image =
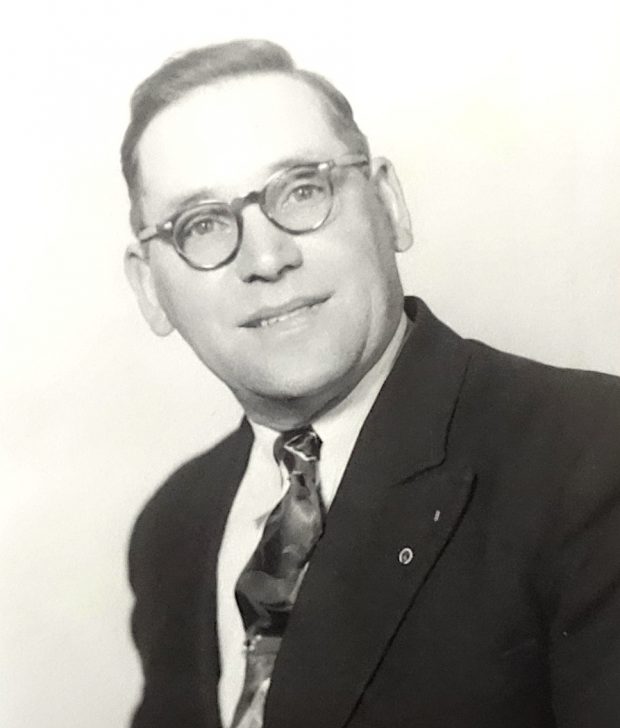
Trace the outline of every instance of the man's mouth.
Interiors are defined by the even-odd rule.
[[[330,297],[328,296],[314,297],[298,298],[280,306],[274,307],[267,307],[259,310],[243,323],[241,327],[254,328],[267,328],[272,327],[284,322],[289,321],[315,311]]]

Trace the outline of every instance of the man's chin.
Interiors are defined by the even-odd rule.
[[[257,409],[263,409],[267,412],[287,411],[303,413],[307,416],[315,416],[347,396],[354,385],[355,379],[351,370],[338,371],[310,370],[302,364],[294,371],[281,371],[278,377],[277,370],[270,371],[269,375],[254,383],[252,389],[233,392],[246,411],[252,411],[256,413]]]

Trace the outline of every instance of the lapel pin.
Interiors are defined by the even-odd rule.
[[[410,564],[413,559],[414,554],[413,550],[409,547],[405,547],[399,552],[398,557],[400,564],[405,565]]]
[[[440,510],[436,510],[434,515],[434,519],[433,519],[435,523],[438,522],[439,519],[441,514]]]

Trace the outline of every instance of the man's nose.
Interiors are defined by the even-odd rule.
[[[243,211],[243,227],[241,243],[235,262],[239,276],[244,282],[251,282],[259,280],[273,282],[278,280],[289,271],[302,266],[303,259],[298,236],[281,230],[268,219],[256,205]]]

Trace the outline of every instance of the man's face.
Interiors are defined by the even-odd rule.
[[[180,332],[207,367],[230,387],[247,411],[260,422],[262,405],[277,402],[313,401],[319,408],[346,395],[380,356],[395,330],[402,308],[402,293],[393,250],[403,246],[397,228],[399,191],[389,165],[382,164],[370,176],[358,167],[335,171],[335,198],[332,212],[320,230],[297,235],[281,231],[266,218],[256,204],[243,211],[243,237],[238,254],[229,264],[212,271],[195,270],[179,257],[172,246],[158,239],[151,241],[148,262],[131,253],[134,283],[147,318],[158,333],[166,333],[168,324]],[[206,198],[227,201],[263,187],[271,174],[296,163],[334,160],[350,151],[336,134],[317,91],[285,74],[263,74],[228,80],[194,91],[161,113],[148,125],[138,147],[144,225],[162,223],[183,206],[183,201],[202,192]]]

